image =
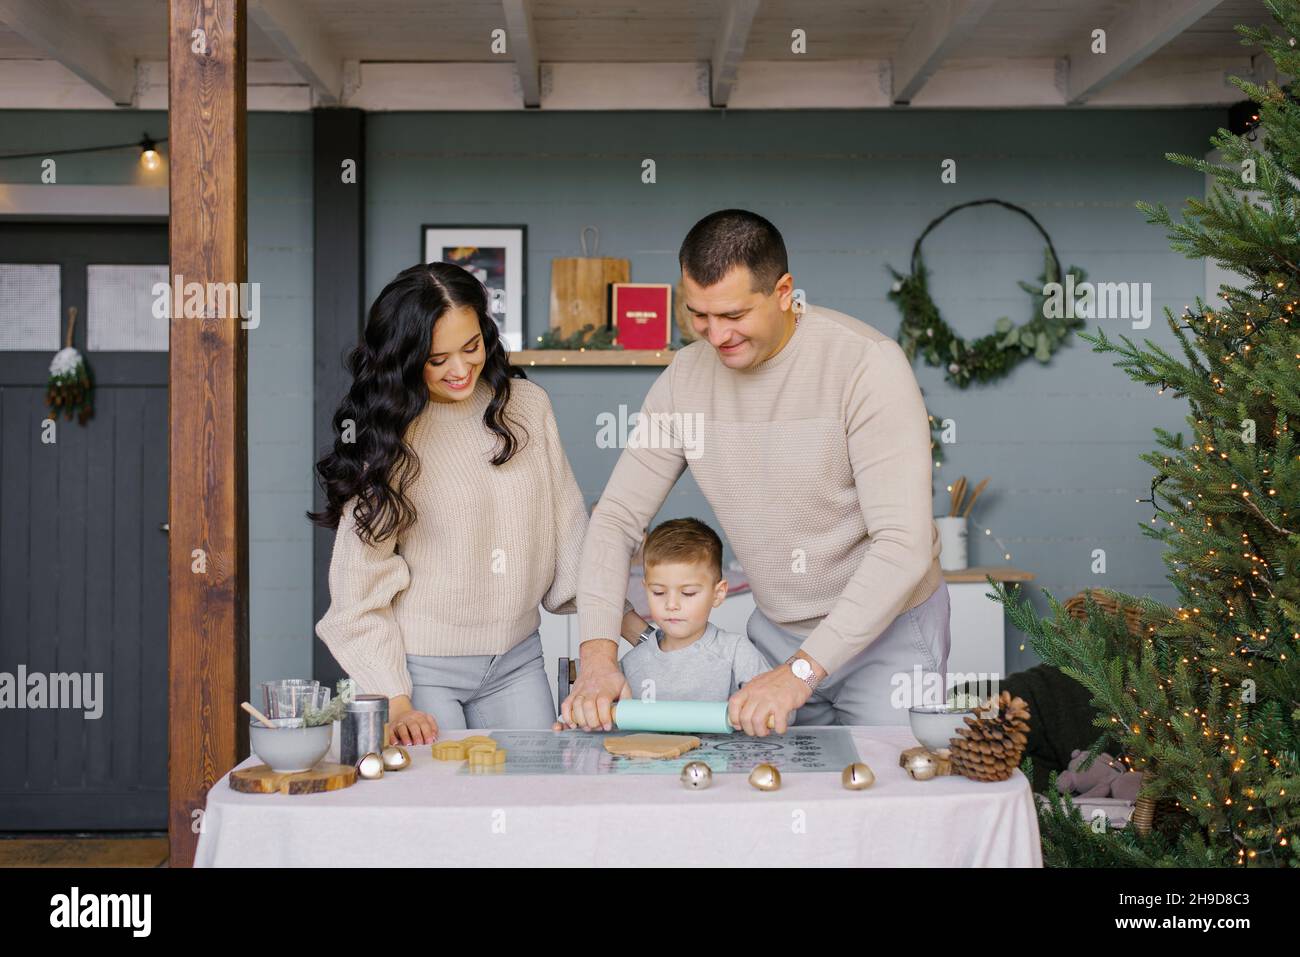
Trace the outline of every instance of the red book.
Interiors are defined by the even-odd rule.
[[[625,349],[642,349],[661,350],[667,348],[671,334],[672,284],[613,283],[611,297],[611,316],[616,332],[616,342]]]

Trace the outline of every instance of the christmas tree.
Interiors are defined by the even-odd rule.
[[[1161,542],[1178,608],[1101,588],[1105,601],[1088,600],[1085,618],[1071,618],[1049,593],[1053,619],[1040,619],[1026,602],[994,582],[995,596],[1041,658],[1079,681],[1092,693],[1097,727],[1121,744],[1127,765],[1145,774],[1140,799],[1157,802],[1156,826],[1117,829],[1086,820],[1052,785],[1039,811],[1045,861],[1050,866],[1300,866],[1295,844],[1300,816],[1300,666],[1300,458],[1291,424],[1300,418],[1300,250],[1300,107],[1288,88],[1231,79],[1257,107],[1258,126],[1250,140],[1221,128],[1211,139],[1223,158],[1222,165],[1171,152],[1166,158],[1214,177],[1206,200],[1188,199],[1181,224],[1161,205],[1137,204],[1151,223],[1167,227],[1172,247],[1190,257],[1209,257],[1240,275],[1241,286],[1220,286],[1221,302],[1165,315],[1181,350],[1181,359],[1149,340],[1140,348],[1125,336],[1080,334],[1134,379],[1188,401],[1191,439],[1157,428],[1158,451],[1141,456],[1156,471],[1149,501],[1155,513],[1143,532]],[[1300,74],[1300,2],[1265,0],[1283,32],[1238,26],[1244,44],[1261,44],[1284,78]]]

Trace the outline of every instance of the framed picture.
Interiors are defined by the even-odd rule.
[[[467,270],[482,282],[488,291],[489,312],[497,324],[506,347],[512,352],[523,349],[524,329],[526,225],[427,225],[420,227],[424,261],[453,263]]]

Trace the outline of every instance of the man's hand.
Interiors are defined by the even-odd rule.
[[[750,736],[762,737],[770,733],[767,724],[769,715],[773,716],[776,734],[785,734],[788,728],[790,713],[795,711],[811,697],[812,691],[805,682],[794,675],[788,665],[784,664],[753,678],[728,700],[728,717],[731,724]]]
[[[560,719],[553,725],[553,730],[563,730],[577,727],[587,731],[602,729],[606,731],[613,730],[612,705],[618,701],[631,697],[631,690],[617,662],[617,646],[615,642],[601,639],[584,642],[580,654],[580,665],[577,679],[569,695],[561,705]]]

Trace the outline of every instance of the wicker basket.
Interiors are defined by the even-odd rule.
[[[1190,819],[1190,815],[1171,798],[1138,797],[1131,822],[1136,832],[1143,835],[1149,834],[1153,827],[1175,830]],[[1122,609],[1116,600],[1096,590],[1085,590],[1068,599],[1063,606],[1069,615],[1077,620],[1086,620],[1086,597],[1091,593],[1094,604],[1103,611],[1112,616],[1119,614]],[[1131,605],[1122,608],[1127,629],[1135,639],[1145,636],[1146,626],[1142,619],[1142,609]]]
[[[1068,599],[1063,607],[1070,616],[1078,620],[1086,620],[1086,597],[1091,594],[1094,604],[1102,610],[1111,615],[1119,614],[1121,610],[1119,602],[1097,590],[1085,590]],[[1130,605],[1122,609],[1129,633],[1135,637],[1143,637],[1145,630],[1145,626],[1142,619],[1142,608]]]

